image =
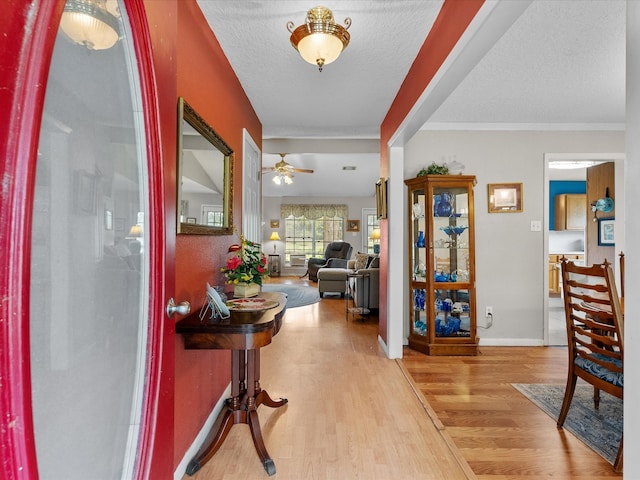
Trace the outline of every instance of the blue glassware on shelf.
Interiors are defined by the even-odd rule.
[[[439,197],[438,202],[435,206],[435,215],[439,217],[450,217],[454,210],[452,204],[452,195],[448,192],[443,192]]]
[[[450,236],[463,234],[462,233],[469,227],[467,226],[449,225],[441,227],[440,226],[440,231],[441,230],[446,234]]]
[[[435,282],[445,282],[449,281],[449,275],[441,271],[442,272],[436,272],[438,271],[434,272],[434,278]]]
[[[424,311],[425,309],[426,291],[422,289],[417,289],[415,290],[414,291],[414,305],[416,310],[419,310]]]
[[[423,231],[419,231],[418,234],[418,238],[416,244],[417,247],[421,248],[425,247],[425,238],[424,233]]]

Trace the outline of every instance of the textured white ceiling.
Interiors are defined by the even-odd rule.
[[[313,66],[304,62],[290,44],[286,24],[290,19],[297,26],[304,21],[307,10],[317,4],[298,0],[249,1],[227,0],[197,0],[240,80],[262,123],[264,139],[325,139],[327,145],[337,139],[378,138],[380,125],[442,5],[442,0],[338,0],[323,4],[333,11],[336,22],[343,24],[345,16],[352,17],[351,43],[337,61],[325,67],[321,73]],[[510,128],[622,128],[625,121],[625,0],[533,0],[523,13],[435,111],[423,128],[504,128],[505,124]],[[379,155],[368,151],[350,159],[353,151],[323,153],[317,142],[307,149],[298,143],[287,160],[301,168],[313,168],[316,173],[301,178],[304,174],[297,175],[295,185],[276,187],[268,175],[263,183],[263,195],[268,196],[373,196],[373,186],[377,178]],[[265,141],[263,164],[268,167],[278,159],[273,151]],[[337,173],[342,165],[358,164],[358,176]],[[500,0],[519,3],[523,0]]]
[[[621,0],[534,0],[520,17],[476,66],[430,119],[430,123],[440,122],[534,124],[611,125],[625,123],[625,2]]]
[[[310,1],[269,1],[197,0],[200,6],[241,82],[263,125],[263,138],[312,137],[329,138],[378,138],[381,123],[441,7],[442,0],[399,0],[389,1],[337,0],[323,4],[332,10],[336,23],[343,25],[346,17],[351,17],[351,42],[338,59],[319,72],[316,66],[306,63],[291,45],[286,25],[289,20],[296,26],[304,23],[308,9],[317,5]]]

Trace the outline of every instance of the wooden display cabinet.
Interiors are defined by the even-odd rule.
[[[474,355],[478,353],[478,340],[476,334],[475,248],[474,237],[474,203],[473,188],[476,183],[476,176],[460,175],[427,175],[404,181],[408,188],[409,220],[409,324],[409,347],[430,355]]]

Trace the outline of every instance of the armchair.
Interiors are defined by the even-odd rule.
[[[354,306],[359,307],[365,306],[370,309],[379,309],[379,260],[376,260],[370,263],[368,267],[357,269],[356,260],[349,261],[348,268],[354,273],[366,273],[368,278],[366,288],[363,283],[363,278],[354,278],[352,283],[349,287],[354,297]],[[365,297],[368,293],[368,299],[365,301]]]
[[[353,248],[349,243],[342,241],[328,243],[323,258],[318,257],[308,259],[308,264],[307,273],[311,281],[317,282],[318,280],[317,273],[320,268],[347,268],[347,263],[351,255]]]

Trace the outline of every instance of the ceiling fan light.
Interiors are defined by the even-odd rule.
[[[280,185],[282,182],[281,176],[279,175],[275,175],[272,180],[275,184]]]
[[[111,48],[119,39],[117,18],[106,10],[106,4],[104,0],[68,0],[65,5],[60,24],[61,31],[74,43],[82,45],[91,50],[103,50]]]
[[[293,178],[292,180],[291,176],[285,176],[284,179],[285,184],[289,185],[293,183]]]
[[[347,31],[351,24],[351,19],[347,17],[345,21],[346,28],[335,23],[331,10],[325,7],[318,6],[308,10],[305,24],[301,25],[294,29],[294,25],[291,21],[287,23],[287,27],[291,34],[290,40],[292,45],[300,54],[304,60],[319,67],[319,71],[322,71],[323,66],[331,63],[336,60],[343,50],[349,45],[350,35]]]

